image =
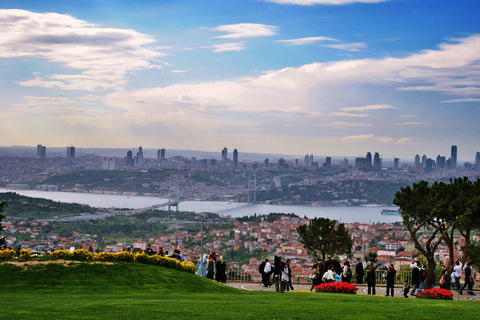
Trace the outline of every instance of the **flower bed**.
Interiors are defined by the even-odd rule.
[[[314,287],[315,291],[318,292],[339,293],[356,294],[358,287],[353,284],[345,282],[333,282],[331,283],[324,283],[320,285]]]
[[[445,289],[435,288],[433,289],[429,289],[421,291],[418,297],[422,299],[438,299],[449,300],[453,300],[453,293],[450,291]]]
[[[184,261],[182,262],[176,259],[169,257],[164,257],[157,255],[150,256],[146,254],[134,253],[125,251],[113,253],[109,252],[101,252],[94,254],[89,251],[81,249],[78,249],[73,251],[65,250],[59,250],[53,251],[43,258],[41,259],[52,260],[56,260],[61,259],[65,260],[88,261],[120,261],[135,262],[145,264],[150,264],[185,271],[191,273],[195,273],[196,271],[195,265],[191,262]],[[18,259],[22,261],[30,260],[33,258],[30,253],[30,249],[26,250],[20,250],[20,256],[17,256],[17,252],[13,250],[6,250],[0,251],[0,260],[7,260]]]

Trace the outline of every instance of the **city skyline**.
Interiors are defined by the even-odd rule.
[[[416,153],[434,159],[439,155],[450,157],[450,146],[458,146],[457,159],[473,162],[479,150],[480,94],[480,22],[477,17],[480,4],[472,0],[454,4],[449,1],[347,0],[258,0],[229,2],[215,1],[202,2],[187,0],[180,2],[144,1],[140,4],[123,1],[42,2],[32,1],[0,2],[0,68],[2,132],[0,146],[14,145],[89,148],[125,148],[131,146],[215,152],[225,147],[247,153],[339,156],[356,157],[378,152],[382,159],[414,159]]]

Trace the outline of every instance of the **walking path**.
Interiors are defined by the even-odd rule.
[[[227,282],[226,284],[232,287],[245,290],[256,291],[275,291],[274,285],[267,287],[263,287],[262,283],[246,282]],[[475,296],[470,295],[465,293],[461,295],[456,290],[452,290],[454,296],[454,300],[473,300],[480,301],[480,292],[477,291]],[[311,285],[309,284],[293,284],[295,290],[310,291]],[[383,284],[383,286],[376,286],[376,292],[377,296],[384,296],[386,292],[386,288]],[[394,296],[396,298],[404,298],[402,291],[402,287],[399,286],[395,287]],[[367,285],[356,285],[359,289],[356,293],[367,295]],[[415,297],[409,296],[409,298],[417,299]]]

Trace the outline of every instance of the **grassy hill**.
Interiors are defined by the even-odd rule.
[[[50,263],[45,265],[17,266],[4,263],[0,264],[0,299],[1,303],[0,319],[171,319],[305,319],[309,318],[350,319],[436,319],[440,314],[445,318],[476,318],[480,305],[478,301],[444,301],[375,297],[356,295],[312,293],[295,292],[282,294],[271,292],[257,292],[238,290],[188,273],[156,266],[131,263],[97,264],[67,262],[66,264]]]

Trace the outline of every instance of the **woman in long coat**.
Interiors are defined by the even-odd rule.
[[[223,261],[223,256],[220,256],[216,263],[216,273],[215,280],[218,282],[225,283],[226,281],[226,264],[224,260]]]

